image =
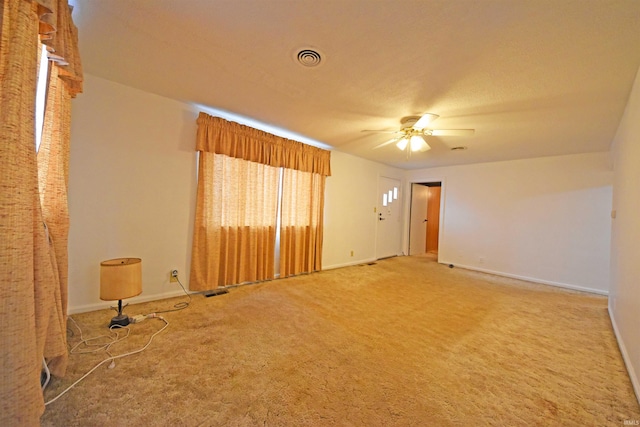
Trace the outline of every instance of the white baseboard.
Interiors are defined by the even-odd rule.
[[[378,260],[376,258],[372,258],[370,259],[360,260],[351,262],[338,264],[334,264],[329,266],[323,266],[322,270],[329,270],[334,269],[351,266],[364,264],[374,262]]]
[[[466,269],[495,275],[505,277],[541,284],[568,289],[608,296],[608,291],[574,285],[558,282],[543,280],[526,276],[518,275],[487,269],[480,268],[473,266],[459,264],[453,263],[439,259],[438,263],[448,265],[452,264],[457,267]],[[360,260],[351,262],[324,266],[322,270],[328,270],[351,266],[364,264],[377,261],[376,257],[370,259]]]
[[[640,405],[640,380],[637,375],[632,364],[622,337],[619,332],[615,319],[612,313],[611,302],[610,300],[608,310],[609,316],[613,327],[614,333],[630,379],[635,393],[636,398]]]
[[[529,277],[507,273],[465,265],[439,260],[439,263],[449,265],[451,264],[457,267],[480,272],[516,279],[552,286],[574,290],[608,296],[609,292],[603,290],[579,286],[558,282],[550,281]]]
[[[76,306],[69,306],[68,311],[69,315],[105,309],[107,309],[114,306],[114,301],[101,301],[96,303]],[[184,291],[180,290],[165,293],[140,296],[129,299],[128,298],[125,303],[134,304],[165,299],[184,295]],[[373,258],[371,259],[360,260],[347,263],[324,266],[322,270],[329,270],[344,267],[368,263],[377,261]]]
[[[184,291],[180,290],[160,294],[155,294],[135,297],[126,300],[125,302],[129,304],[134,304],[165,299],[185,295]],[[107,309],[114,306],[114,301],[102,301],[98,303],[69,307],[68,312],[69,315],[105,309]]]

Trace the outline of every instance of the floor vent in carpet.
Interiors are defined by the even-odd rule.
[[[217,289],[205,292],[204,295],[206,297],[211,297],[228,293],[229,292],[227,289],[221,288],[219,289]]]

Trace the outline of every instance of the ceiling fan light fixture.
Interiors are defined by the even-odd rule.
[[[409,140],[405,137],[404,137],[399,141],[397,142],[396,146],[401,150],[405,150],[409,142]]]
[[[406,151],[407,159],[415,152],[424,152],[429,151],[431,147],[428,142],[428,137],[433,136],[469,136],[474,134],[475,129],[436,129],[426,128],[427,124],[436,120],[439,116],[431,113],[427,113],[421,116],[411,116],[403,117],[400,121],[402,126],[398,131],[388,130],[378,130],[373,132],[398,134],[398,136],[375,146],[371,149],[377,149],[394,143],[400,151]],[[461,146],[453,148],[453,150],[464,150],[466,147]]]
[[[410,143],[411,151],[416,152],[414,151],[419,151],[422,149],[423,145],[426,145],[424,141],[421,137],[417,135],[413,135],[410,139]]]

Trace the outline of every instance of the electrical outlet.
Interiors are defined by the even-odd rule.
[[[178,270],[175,269],[170,272],[170,282],[177,282],[178,280]]]
[[[350,256],[353,257],[354,256],[354,252],[352,249],[350,252]]]

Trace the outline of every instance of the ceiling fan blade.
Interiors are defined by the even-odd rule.
[[[385,130],[379,129],[381,130],[363,130],[360,132],[367,132],[384,133],[399,133],[399,131],[397,130]]]
[[[438,130],[429,130],[429,134],[433,136],[469,136],[474,134],[475,130],[473,129],[442,129]]]
[[[395,143],[404,138],[404,135],[403,137],[395,138],[392,139],[380,144],[376,146],[372,147],[372,149],[377,149],[393,143]]]
[[[439,116],[435,114],[433,114],[427,113],[422,116],[412,127],[416,129],[421,129],[425,128],[428,124],[436,120]]]

